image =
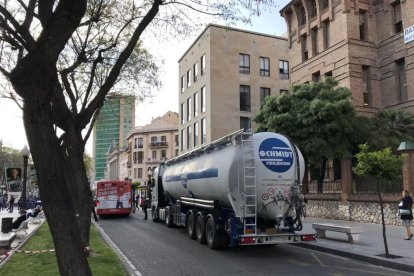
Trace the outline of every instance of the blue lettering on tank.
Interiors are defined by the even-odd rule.
[[[293,163],[293,153],[290,147],[286,143],[279,139],[275,138],[268,138],[261,143],[259,147],[259,157],[264,165],[270,170],[278,173],[282,173],[288,171],[291,167]]]
[[[175,175],[170,175],[165,177],[164,181],[167,182],[173,182],[180,181],[184,188],[188,187],[187,186],[187,181],[190,180],[194,180],[218,177],[218,168],[207,168],[209,169],[204,169],[193,172]]]

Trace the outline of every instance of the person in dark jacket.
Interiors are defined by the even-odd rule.
[[[26,216],[26,212],[25,210],[21,210],[20,212],[20,216],[14,221],[12,223],[12,229],[18,229],[20,227],[21,223],[27,219]]]
[[[410,227],[411,227],[412,222],[413,218],[412,207],[413,202],[412,198],[407,190],[406,190],[402,192],[403,197],[398,207],[402,224],[406,231],[407,236],[406,236],[405,240],[411,240],[413,236],[413,234]]]
[[[147,210],[149,202],[149,198],[145,198],[143,204],[142,208],[144,212],[144,216],[145,214],[144,220],[147,220]]]
[[[7,211],[8,209],[9,213],[13,213],[13,207],[15,199],[13,195],[11,195],[11,197],[9,201],[9,205]]]

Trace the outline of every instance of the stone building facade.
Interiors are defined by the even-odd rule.
[[[288,51],[287,39],[213,24],[209,24],[179,60],[179,98],[180,120],[179,124],[180,142],[180,152],[186,152],[217,139],[242,128],[247,129],[254,129],[253,118],[261,108],[265,97],[278,95],[288,90],[290,83],[289,61],[287,57]]]
[[[128,171],[128,177],[134,182],[138,181],[143,187],[153,172],[153,171],[159,164],[169,159],[178,155],[178,113],[169,111],[165,114],[152,120],[150,124],[133,129],[127,138],[128,142],[127,153],[128,159],[125,165]]]
[[[414,1],[406,0],[293,0],[280,11],[286,22],[288,31],[288,41],[291,78],[291,83],[296,84],[317,81],[321,78],[331,76],[339,81],[339,85],[347,87],[352,91],[352,101],[358,113],[370,117],[379,110],[389,108],[403,108],[414,114],[414,40],[406,41],[411,28],[414,32]],[[309,215],[349,220],[366,221],[380,223],[378,199],[377,194],[357,194],[352,189],[354,182],[351,170],[351,159],[343,159],[341,163],[341,189],[338,193],[309,194],[305,195],[310,200],[307,208]],[[401,194],[384,194],[386,222],[390,224],[398,224],[399,220],[396,216],[398,202]],[[412,152],[408,152],[403,174],[403,188],[414,193],[414,157]],[[309,191],[306,182],[304,191]]]

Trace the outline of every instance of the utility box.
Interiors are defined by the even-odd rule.
[[[13,218],[11,217],[4,217],[6,218],[2,218],[2,222],[1,231],[3,233],[8,233],[12,231],[12,224]]]

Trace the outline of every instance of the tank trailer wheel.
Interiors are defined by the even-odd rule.
[[[173,224],[171,216],[171,211],[169,207],[168,206],[165,210],[165,217],[166,215],[165,222],[166,226],[169,228],[173,227]]]
[[[217,224],[214,218],[210,216],[207,220],[205,231],[206,231],[206,241],[208,246],[212,249],[218,249],[224,247],[226,244],[226,237],[224,232],[221,232],[216,229]]]
[[[187,232],[188,234],[191,239],[196,239],[196,233],[195,229],[196,225],[195,221],[194,214],[193,212],[190,212],[187,218]]]
[[[199,243],[204,244],[206,243],[206,230],[203,216],[202,215],[198,215],[197,217],[196,224],[196,236]]]

